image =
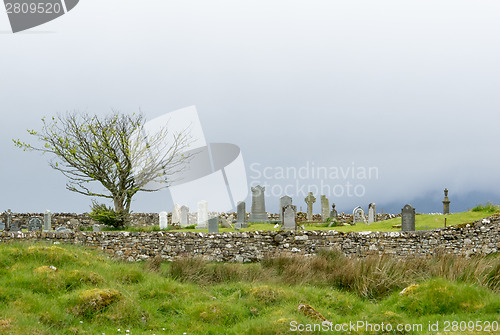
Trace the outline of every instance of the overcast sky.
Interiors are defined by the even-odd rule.
[[[500,4],[498,0],[469,1],[457,0],[367,0],[274,0],[176,1],[82,0],[71,12],[51,22],[21,33],[12,34],[5,11],[0,10],[0,105],[2,119],[0,133],[0,210],[11,209],[16,212],[87,212],[91,199],[65,190],[65,177],[47,165],[48,156],[22,151],[13,147],[12,138],[28,139],[26,128],[40,129],[42,118],[73,109],[106,115],[113,108],[129,114],[140,110],[150,119],[187,106],[196,105],[207,142],[225,142],[239,145],[244,159],[249,183],[267,183],[267,209],[276,212],[279,194],[276,184],[292,196],[294,203],[305,208],[303,185],[321,187],[321,183],[336,187],[336,194],[327,194],[339,211],[351,212],[355,206],[376,202],[378,211],[397,212],[407,203],[415,204],[417,212],[436,212],[442,209],[443,188],[450,189],[451,211],[467,210],[479,202],[500,202],[499,144],[500,140],[500,40]],[[275,174],[265,179],[262,174],[304,168],[312,172],[313,167],[345,172],[349,168],[377,171],[370,176],[283,178]],[[172,209],[172,201],[167,191],[153,194],[138,194],[132,206],[134,212],[155,212]],[[347,183],[357,187],[358,194],[347,196]],[[320,188],[316,196],[315,212],[319,213]]]

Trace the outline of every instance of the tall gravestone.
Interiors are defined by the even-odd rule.
[[[450,201],[448,197],[448,190],[446,187],[444,191],[445,196],[443,202],[443,214],[449,214],[450,212]]]
[[[353,210],[353,224],[360,223],[366,223],[365,213],[363,209],[359,206]]]
[[[368,223],[372,223],[376,222],[376,204],[374,203],[370,203],[368,206]]]
[[[10,209],[9,208],[6,214],[6,223],[5,230],[8,231],[10,230],[12,223],[12,213]]]
[[[42,231],[43,224],[41,219],[37,217],[32,217],[28,222],[28,231]]]
[[[198,202],[198,211],[197,224],[196,229],[206,229],[208,224],[208,202],[203,200]]]
[[[326,195],[321,195],[321,211],[322,221],[325,222],[326,222],[329,216],[329,201]]]
[[[283,224],[282,229],[285,230],[296,230],[296,218],[297,208],[295,205],[287,204],[283,209]]]
[[[401,227],[402,231],[415,231],[415,209],[410,205],[408,204],[403,207],[402,212],[402,223]]]
[[[313,219],[313,205],[316,201],[316,199],[310,191],[308,195],[305,199],[305,201],[307,205],[307,219],[308,221],[312,221]]]
[[[217,217],[213,217],[208,220],[208,233],[219,233],[219,218]]]
[[[249,220],[251,222],[268,222],[269,220],[265,208],[265,199],[264,195],[265,187],[259,186],[261,185],[251,188],[252,194],[252,206],[250,215]]]
[[[44,231],[49,232],[47,231],[51,231],[52,227],[51,226],[51,214],[50,210],[47,209],[44,214]]]
[[[168,227],[168,213],[164,211],[163,211],[159,213],[159,228],[162,229],[167,229]]]
[[[279,209],[280,221],[283,225],[283,208],[288,205],[291,205],[292,203],[292,198],[288,196],[284,196],[280,198],[279,205]]]
[[[189,226],[189,209],[188,207],[183,205],[180,209],[180,227],[184,227]]]
[[[337,221],[338,219],[338,213],[336,209],[335,208],[336,206],[334,202],[332,205],[332,210],[330,212],[330,217],[331,217],[333,221]]]
[[[180,210],[181,206],[179,204],[175,204],[172,211],[171,224],[174,226],[180,225]]]
[[[246,206],[245,202],[241,201],[237,203],[237,221],[235,225],[235,228],[247,228],[246,217]]]

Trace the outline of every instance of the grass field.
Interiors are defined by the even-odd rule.
[[[146,262],[129,264],[110,260],[100,253],[73,246],[34,244],[0,244],[0,334],[280,334],[319,334],[323,332],[291,332],[301,324],[320,324],[323,317],[336,325],[364,322],[362,327],[344,334],[366,334],[383,333],[364,331],[368,325],[390,324],[392,328],[404,323],[414,330],[382,332],[388,334],[437,334],[428,330],[429,324],[438,324],[440,333],[444,334],[445,322],[450,322],[448,334],[483,334],[478,331],[459,331],[459,326],[477,330],[479,326],[495,329],[500,321],[500,255],[468,259],[451,256],[411,260],[371,257],[360,259],[349,259],[336,252],[323,252],[316,257],[279,257],[265,260],[258,264],[216,264],[193,258],[168,263],[156,258]],[[401,290],[408,287],[404,294],[400,294]],[[498,330],[487,334],[499,334]]]

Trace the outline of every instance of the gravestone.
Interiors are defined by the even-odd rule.
[[[335,208],[336,206],[334,202],[332,205],[332,210],[330,212],[330,217],[331,217],[333,221],[337,221],[338,219],[338,213],[336,209]]]
[[[5,223],[4,222],[0,222],[0,231],[4,231],[5,229]]]
[[[326,195],[321,195],[321,211],[322,221],[325,222],[326,222],[329,216],[329,201],[327,197],[326,199]]]
[[[232,214],[227,218],[221,216],[219,219],[219,224],[224,228],[228,228],[233,229],[232,223],[233,219],[233,215]]]
[[[219,219],[218,217],[215,217],[208,219],[208,233],[219,233]]]
[[[47,209],[44,214],[44,232],[46,232],[51,231],[52,227],[51,226],[51,214],[50,210]]]
[[[237,203],[237,221],[235,225],[235,228],[239,229],[242,228],[247,228],[246,217],[246,206],[245,202],[241,201]]]
[[[197,216],[197,224],[196,229],[206,229],[208,224],[208,202],[203,200],[200,200],[197,205],[198,209]]]
[[[316,201],[316,199],[310,191],[308,195],[305,199],[305,201],[307,205],[307,219],[308,221],[312,221],[313,219],[313,205]]]
[[[269,222],[269,220],[265,208],[265,199],[264,195],[265,187],[261,187],[262,186],[251,187],[252,195],[252,206],[250,215],[249,222]]]
[[[101,226],[98,224],[93,224],[92,227],[92,231],[95,232],[100,232],[101,230]]]
[[[285,230],[296,230],[297,226],[296,225],[296,219],[297,207],[293,205],[289,204],[290,205],[286,205],[283,209],[283,224],[282,229]]]
[[[8,211],[6,213],[6,223],[5,230],[10,231],[10,228],[12,224],[12,213],[10,209],[8,209]]]
[[[43,223],[41,219],[37,217],[32,217],[28,222],[28,231],[42,231]]]
[[[283,210],[285,206],[293,204],[292,203],[292,198],[288,196],[284,196],[280,198],[279,203],[279,213],[280,217],[279,219],[281,224],[283,224]]]
[[[353,210],[353,224],[360,223],[366,223],[365,213],[363,209],[359,206]]]
[[[406,204],[402,210],[401,230],[404,231],[415,231],[415,209],[411,206],[412,205]]]
[[[446,187],[444,191],[445,196],[443,202],[443,214],[449,214],[450,212],[450,201],[448,197],[448,190]]]
[[[13,221],[10,225],[9,231],[12,232],[17,232],[21,231],[21,229],[20,225],[18,221]]]
[[[372,223],[376,222],[376,204],[374,203],[370,203],[368,206],[368,223]]]
[[[180,209],[180,227],[185,227],[189,225],[189,209],[188,207],[183,205]]]
[[[163,211],[159,213],[159,228],[162,229],[167,229],[168,227],[168,213],[164,211]]]
[[[177,226],[180,225],[180,210],[181,206],[179,204],[175,204],[172,211],[171,223],[173,226]]]
[[[72,233],[72,231],[64,227],[58,227],[55,231],[55,232],[62,233]]]

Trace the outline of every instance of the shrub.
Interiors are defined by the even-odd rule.
[[[100,204],[94,201],[92,201],[91,211],[89,215],[92,219],[101,223],[117,228],[123,227],[125,224],[125,216],[123,212],[116,212],[113,208],[109,207],[104,204]]]
[[[480,204],[473,208],[472,211],[473,212],[488,212],[493,213],[498,212],[500,211],[500,207],[499,205],[495,205],[490,202],[485,203],[487,204]]]

